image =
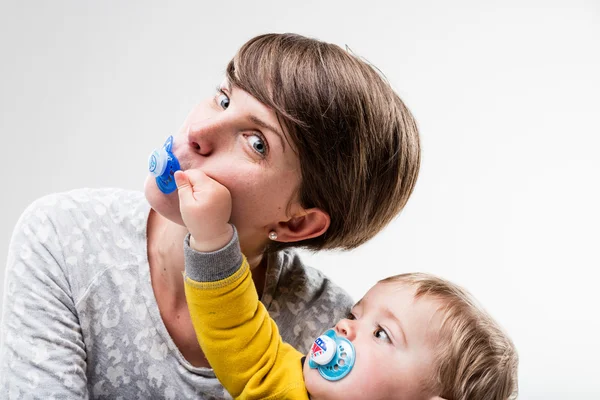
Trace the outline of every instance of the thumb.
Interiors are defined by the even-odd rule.
[[[184,171],[177,170],[174,175],[175,180],[178,190],[178,194],[180,205],[182,208],[187,206],[191,206],[194,202],[193,192],[192,185],[188,177]]]

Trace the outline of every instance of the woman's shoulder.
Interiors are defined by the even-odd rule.
[[[103,189],[91,189],[87,188],[46,195],[32,202],[22,214],[15,228],[13,239],[21,239],[32,244],[37,243],[44,245],[50,253],[60,252],[64,257],[73,256],[83,257],[94,251],[131,248],[139,242],[145,245],[147,219],[150,207],[143,193],[136,191],[109,188]]]
[[[143,214],[148,212],[149,207],[142,192],[136,191],[112,188],[93,189],[88,187],[69,191],[49,194],[38,198],[29,205],[22,214],[19,223],[24,223],[33,220],[36,225],[53,225],[56,230],[66,230],[67,232],[73,228],[88,228],[97,221],[104,225],[108,222],[119,223],[130,217],[138,217],[133,219],[133,223],[137,222],[145,228],[146,218]]]
[[[45,211],[48,213],[75,210],[84,210],[91,207],[96,209],[100,215],[102,213],[100,209],[117,205],[120,207],[126,207],[134,203],[138,203],[144,200],[144,194],[139,191],[130,190],[115,188],[81,188],[68,191],[52,193],[44,195],[33,201],[26,209],[24,213],[35,211]],[[98,207],[102,205],[105,207]]]
[[[47,274],[64,276],[75,296],[83,293],[99,272],[110,267],[119,267],[126,264],[133,265],[146,257],[145,246],[145,233],[149,206],[142,192],[119,189],[78,189],[71,191],[46,195],[34,201],[25,209],[15,227],[9,249],[17,265],[18,258],[28,257],[29,273],[39,276]]]

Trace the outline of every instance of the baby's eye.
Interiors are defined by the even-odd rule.
[[[383,328],[379,327],[373,333],[376,338],[383,340],[390,341],[390,339],[388,335]]]
[[[353,320],[357,319],[356,318],[353,313],[352,314],[351,312],[347,314],[346,319]]]
[[[223,92],[221,91],[217,98],[217,104],[223,108],[224,110],[228,108],[230,101],[229,97]]]
[[[256,152],[263,156],[265,156],[267,151],[267,147],[265,142],[264,141],[260,136],[256,135],[252,135],[248,137],[248,141],[249,143]]]

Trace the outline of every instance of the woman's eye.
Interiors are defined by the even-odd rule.
[[[379,339],[388,341],[390,340],[388,335],[385,331],[385,330],[381,328],[377,328],[374,332],[374,336]]]
[[[262,155],[263,156],[265,156],[267,151],[267,147],[265,143],[262,138],[256,135],[253,135],[248,137],[248,141],[255,151]]]
[[[219,94],[217,98],[217,102],[223,109],[227,109],[229,105],[230,101],[229,97],[224,93],[222,91],[221,94]]]

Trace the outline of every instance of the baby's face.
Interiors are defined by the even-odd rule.
[[[313,399],[412,399],[432,399],[437,397],[423,394],[422,382],[433,374],[434,350],[441,322],[438,310],[440,303],[425,296],[418,299],[414,299],[414,288],[409,285],[394,282],[376,284],[353,308],[350,317],[340,321],[335,328],[337,334],[346,338],[353,343],[356,355],[354,367],[347,376],[338,381],[328,381],[321,376],[317,369],[311,369],[308,365],[308,356],[304,366],[304,376],[307,389]]]

